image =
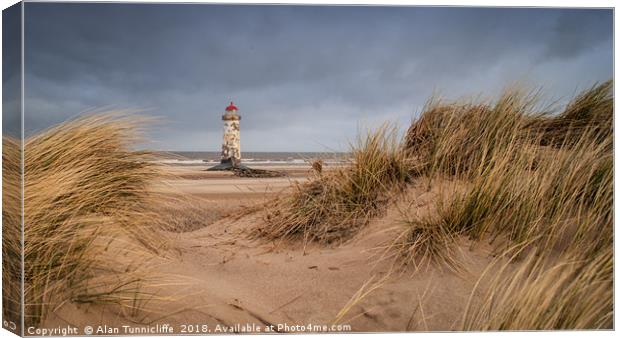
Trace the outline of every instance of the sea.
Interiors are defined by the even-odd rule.
[[[326,164],[340,164],[349,161],[351,154],[342,152],[242,152],[242,163],[248,165],[305,165],[319,159]],[[163,159],[158,162],[175,165],[195,165],[216,164],[220,162],[220,152],[196,151],[167,151],[158,153]]]

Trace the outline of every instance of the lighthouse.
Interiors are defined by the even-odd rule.
[[[239,166],[241,162],[240,141],[240,122],[241,116],[237,114],[238,108],[237,108],[232,101],[225,109],[222,119],[224,123],[222,148],[221,153],[221,162],[220,166],[231,167],[235,167]]]
[[[208,171],[234,171],[236,176],[245,177],[276,177],[285,176],[287,173],[268,170],[250,168],[241,164],[240,137],[240,124],[241,116],[237,113],[238,109],[232,101],[225,109],[222,119],[224,123],[222,148],[221,153],[221,163],[206,169]]]

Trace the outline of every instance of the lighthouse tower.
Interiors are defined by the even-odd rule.
[[[241,117],[237,113],[238,108],[234,104],[232,101],[226,108],[222,118],[224,124],[222,149],[221,154],[221,165],[235,167],[239,166],[241,161],[240,142],[240,121]]]

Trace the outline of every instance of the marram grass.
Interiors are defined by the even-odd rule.
[[[561,111],[540,107],[537,102],[540,94],[509,89],[496,100],[485,102],[453,102],[431,101],[400,142],[383,129],[364,136],[352,150],[354,159],[349,166],[319,175],[307,183],[298,186],[292,196],[281,199],[267,209],[265,224],[254,234],[271,239],[311,240],[321,243],[340,243],[355,236],[371,218],[378,215],[395,193],[419,177],[432,184],[447,180],[458,182],[464,188],[438,197],[435,214],[422,218],[403,212],[402,232],[388,250],[396,251],[397,259],[417,268],[434,264],[457,270],[462,267],[455,254],[456,238],[467,235],[473,242],[487,241],[495,244],[495,254],[504,257],[517,246],[521,251],[501,268],[501,277],[487,281],[485,292],[477,291],[464,316],[463,330],[609,328],[613,322],[613,125],[613,83],[609,81],[595,86],[580,94]]]
[[[135,152],[132,148],[140,139],[140,130],[147,120],[118,113],[105,113],[80,118],[66,122],[27,138],[24,147],[24,258],[25,320],[28,325],[36,325],[45,319],[50,309],[64,302],[117,304],[125,307],[146,295],[141,293],[147,280],[139,273],[141,264],[145,264],[164,247],[165,241],[158,235],[159,227],[158,217],[148,209],[160,198],[150,191],[150,185],[162,175],[150,160],[149,153]],[[3,217],[4,225],[4,257],[11,261],[4,265],[3,279],[11,283],[4,299],[5,311],[15,311],[13,296],[19,293],[13,290],[22,272],[14,264],[19,261],[19,209],[5,207]],[[16,180],[9,178],[18,174],[19,152],[10,140],[4,138],[3,164],[5,185]],[[19,191],[5,186],[5,199],[15,200],[15,193]]]
[[[571,255],[566,255],[554,261],[549,261],[545,255],[530,254],[523,262],[509,261],[499,265],[499,272],[491,279],[490,286],[485,290],[480,290],[482,295],[475,306],[470,303],[464,313],[461,330],[526,330],[613,329],[613,254],[610,247],[587,259],[577,258]],[[516,270],[512,265],[519,264]]]
[[[21,317],[21,251],[21,181],[21,146],[18,139],[3,135],[2,143],[2,248],[2,279],[3,301],[3,315],[7,320],[18,321]]]
[[[373,132],[369,132],[358,140],[356,145],[352,147],[352,157],[350,165],[320,174],[309,181],[296,187],[292,195],[276,202],[268,209],[265,218],[265,225],[256,230],[255,235],[272,239],[299,239],[327,244],[332,243],[341,243],[352,238],[374,216],[382,212],[390,199],[390,194],[403,187],[410,178],[411,172],[410,164],[396,139],[396,132],[394,128],[384,126]]]
[[[510,330],[611,328],[613,315],[613,98],[611,82],[606,82],[583,92],[561,112],[537,112],[533,100],[516,92],[507,92],[493,105],[467,105],[451,103],[446,106],[432,106],[410,129],[407,137],[410,155],[419,157],[426,165],[425,173],[435,180],[450,177],[464,181],[467,189],[439,199],[434,224],[415,222],[407,232],[416,234],[422,229],[434,228],[435,239],[426,243],[443,243],[451,235],[466,235],[474,241],[489,241],[496,244],[496,253],[503,257],[516,246],[522,248],[520,253],[503,266],[501,274],[490,281],[485,292],[472,303],[464,316],[463,330]],[[404,256],[412,257],[411,250],[420,244],[414,241],[412,245],[401,248]],[[434,255],[445,262],[451,251],[446,249]],[[430,124],[431,116],[438,120]],[[420,250],[429,250],[426,244]],[[437,118],[438,111],[445,113]]]

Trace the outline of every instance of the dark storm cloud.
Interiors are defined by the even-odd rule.
[[[430,95],[437,91],[451,98],[483,92],[493,94],[512,81],[518,80],[545,86],[556,99],[570,96],[577,90],[612,77],[612,10],[431,8],[407,7],[232,6],[216,5],[62,4],[26,3],[26,129],[31,132],[61,121],[86,109],[107,106],[122,108],[150,108],[150,114],[164,116],[168,123],[152,135],[158,148],[186,150],[211,150],[219,148],[221,112],[230,99],[234,99],[241,109],[243,148],[247,150],[313,150],[340,149],[353,139],[360,126],[373,126],[386,120],[407,124]]]
[[[21,138],[21,132],[21,47],[21,4],[16,4],[3,11],[2,30],[2,56],[3,60],[2,67],[2,80],[3,84],[2,101],[2,132],[4,136],[10,136],[14,138]]]
[[[610,22],[609,13],[605,11],[590,11],[586,12],[568,11],[561,14],[558,18],[546,47],[546,56],[568,59],[573,58],[580,54],[588,51],[591,47],[610,39]],[[584,26],[584,21],[587,22]]]

